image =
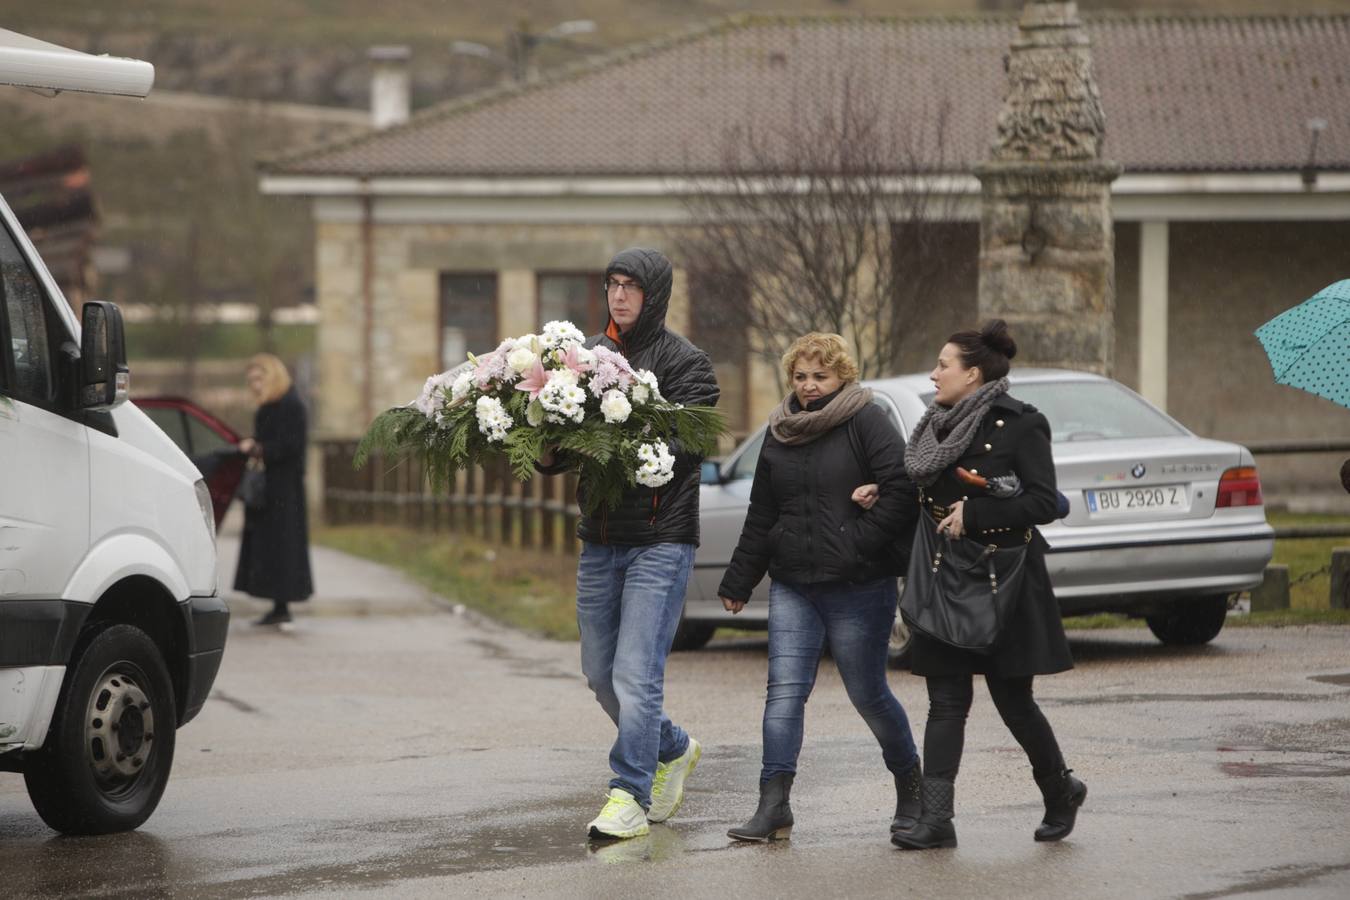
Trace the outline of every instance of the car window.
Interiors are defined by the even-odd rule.
[[[0,227],[0,304],[3,308],[8,345],[0,350],[9,355],[5,368],[13,373],[8,392],[17,398],[47,406],[54,398],[54,384],[44,296],[26,261],[5,228]]]
[[[229,441],[201,420],[190,414],[185,414],[189,439],[191,443],[192,450],[190,455],[196,456],[206,454],[224,447],[232,445]]]
[[[1051,426],[1053,442],[1166,437],[1188,433],[1146,401],[1115,382],[1064,381],[1019,383],[1013,386],[1012,392],[1015,397],[1034,406],[1045,415]],[[934,395],[930,392],[921,397],[925,404],[931,404]]]
[[[744,446],[744,451],[737,457],[726,473],[726,477],[729,481],[752,479],[754,475],[758,459],[764,441],[765,429],[750,437]]]
[[[185,417],[178,409],[170,407],[142,407],[142,411],[187,455],[191,456],[191,447],[185,425]]]

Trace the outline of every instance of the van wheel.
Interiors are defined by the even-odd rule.
[[[672,651],[681,651],[696,650],[705,646],[711,639],[715,631],[715,626],[706,624],[690,622],[682,618],[673,640]]]
[[[120,623],[95,634],[72,663],[67,674],[44,747],[25,765],[25,780],[32,803],[43,820],[54,830],[74,834],[98,834],[138,828],[154,811],[167,784],[175,745],[176,720],[171,680],[157,646],[143,631]]]
[[[1228,608],[1228,595],[1215,595],[1176,605],[1173,609],[1161,614],[1146,617],[1147,625],[1157,638],[1165,644],[1186,646],[1204,644],[1214,639],[1220,632],[1225,622]]]

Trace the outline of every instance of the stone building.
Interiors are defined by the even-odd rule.
[[[923,122],[945,104],[948,131],[941,175],[960,198],[946,224],[943,300],[917,316],[896,368],[925,371],[942,337],[977,318],[980,194],[974,167],[989,158],[1018,20],[1012,17],[871,18],[746,15],[643,44],[532,81],[437,105],[372,135],[299,151],[266,164],[262,190],[311,196],[317,225],[317,296],[321,311],[317,426],[322,437],[358,435],[376,411],[414,398],[424,378],[508,334],[535,330],[546,319],[565,316],[592,330],[604,324],[598,274],[613,252],[632,243],[667,245],[685,220],[691,180],[717,172],[719,137],[744,121],[785,121],[799,104],[847,74],[866,78],[897,122]],[[1110,372],[1201,434],[1232,439],[1350,436],[1350,417],[1328,402],[1274,384],[1252,330],[1273,315],[1350,272],[1350,15],[1094,15],[1085,15],[1106,126],[1102,154],[1124,170],[1111,184],[1115,295]],[[679,260],[671,325],[713,348],[733,427],[752,428],[781,394],[776,372],[750,358],[744,344],[706,325],[690,260]]]

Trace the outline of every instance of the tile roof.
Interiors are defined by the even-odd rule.
[[[946,169],[963,169],[986,157],[1005,85],[1002,59],[1016,33],[1016,20],[1005,16],[897,18],[749,14],[725,19],[554,72],[529,85],[500,88],[427,108],[402,126],[271,160],[267,171],[295,175],[452,176],[693,174],[717,171],[727,130],[739,121],[786,124],[794,111],[837,95],[840,81],[860,72],[895,123],[928,122],[943,99],[950,100]],[[1308,157],[1308,119],[1327,119],[1316,160],[1324,169],[1350,170],[1350,15],[1084,15],[1108,126],[1104,154],[1134,172],[1296,170]]]

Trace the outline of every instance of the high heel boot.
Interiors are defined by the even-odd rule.
[[[778,773],[760,784],[759,805],[753,817],[744,825],[730,829],[727,833],[733,840],[762,842],[789,838],[794,821],[789,801],[791,787],[794,779],[794,773]]]

